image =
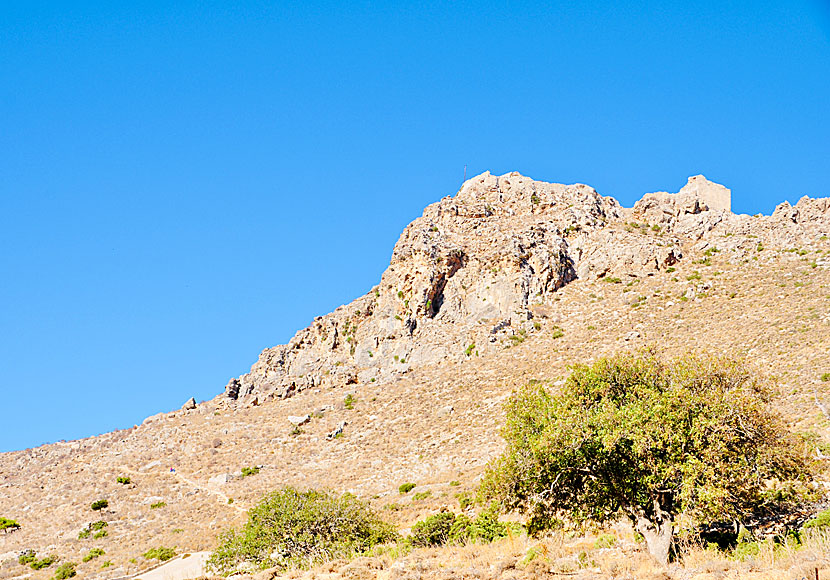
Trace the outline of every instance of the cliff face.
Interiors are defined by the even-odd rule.
[[[487,355],[501,348],[505,339],[521,340],[539,326],[533,319],[547,316],[558,289],[578,278],[647,277],[682,260],[684,246],[691,244],[698,250],[711,246],[732,252],[731,259],[744,260],[760,243],[779,248],[824,235],[830,230],[830,200],[802,198],[795,207],[783,202],[772,216],[744,216],[731,213],[730,190],[696,175],[676,194],[661,192],[647,194],[629,210],[612,198],[601,196],[590,186],[553,184],[532,180],[517,173],[495,176],[487,172],[465,182],[457,194],[431,205],[403,231],[379,284],[367,294],[325,316],[317,317],[311,326],[298,332],[288,344],[266,349],[248,373],[227,383],[224,397],[243,404],[257,404],[269,398],[285,398],[305,388],[389,381],[417,366]]]

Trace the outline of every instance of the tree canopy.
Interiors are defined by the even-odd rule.
[[[767,404],[771,393],[739,363],[730,359],[689,355],[664,363],[653,350],[601,359],[591,365],[577,365],[559,392],[552,394],[539,384],[526,386],[515,393],[506,405],[506,423],[502,432],[507,444],[506,452],[490,465],[482,485],[482,494],[499,500],[505,509],[527,511],[530,532],[543,531],[561,518],[577,522],[604,522],[625,514],[645,538],[650,552],[659,561],[667,563],[675,520],[680,513],[700,523],[739,520],[762,503],[765,480],[795,478],[805,472],[806,462],[799,446]]]
[[[11,519],[0,517],[0,530],[6,531],[15,530],[21,527],[17,521]]]

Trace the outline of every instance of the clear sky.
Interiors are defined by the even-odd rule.
[[[0,451],[83,437],[139,423],[148,415],[177,408],[188,398],[207,399],[219,394],[230,377],[245,373],[263,348],[285,342],[314,318],[366,292],[378,281],[401,229],[428,204],[457,191],[464,173],[519,171],[539,180],[586,183],[629,206],[646,191],[676,191],[697,172],[732,188],[734,211],[770,213],[780,200],[830,195],[830,4],[827,0],[604,2],[304,2],[135,2],[22,2],[0,6],[0,410]]]

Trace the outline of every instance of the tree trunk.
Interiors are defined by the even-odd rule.
[[[649,553],[661,564],[665,566],[668,564],[670,550],[672,545],[673,525],[671,514],[665,511],[658,501],[654,500],[654,513],[648,518],[641,514],[636,514],[635,524],[635,528],[645,539]]]

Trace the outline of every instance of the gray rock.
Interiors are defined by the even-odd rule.
[[[311,416],[308,414],[300,416],[288,416],[287,419],[290,423],[298,427],[307,423],[311,420]]]
[[[195,398],[191,397],[188,401],[186,401],[182,407],[183,410],[192,410],[196,409],[197,406]]]

